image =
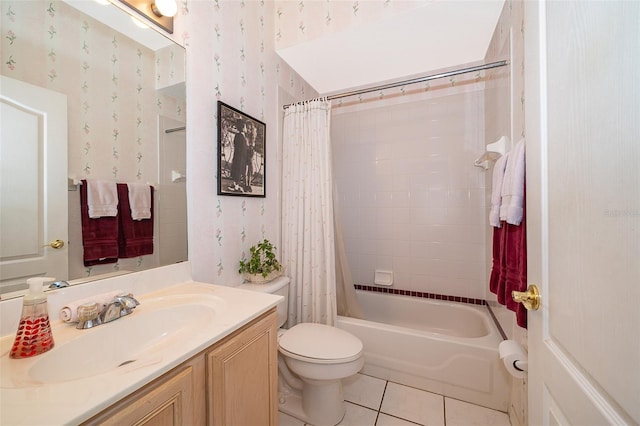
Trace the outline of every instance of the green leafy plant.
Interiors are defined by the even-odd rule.
[[[243,274],[251,274],[260,275],[264,278],[275,271],[281,271],[282,267],[275,255],[275,247],[266,239],[249,248],[250,250],[250,257],[246,260],[240,260],[238,273]]]

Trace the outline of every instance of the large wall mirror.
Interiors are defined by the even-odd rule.
[[[187,260],[186,171],[186,112],[185,49],[155,30],[138,28],[129,14],[114,4],[89,0],[42,1],[4,0],[0,2],[2,34],[0,104],[0,299],[20,295],[29,276],[49,276],[75,284],[90,282],[98,277],[137,271]],[[153,254],[121,259],[114,263],[87,266],[84,262],[79,183],[84,179],[110,180],[119,183],[148,183],[154,187]]]

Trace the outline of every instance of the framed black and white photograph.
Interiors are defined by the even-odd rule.
[[[218,100],[218,195],[228,195],[258,197],[265,197],[265,184],[266,124]]]

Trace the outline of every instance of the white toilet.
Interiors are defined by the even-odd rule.
[[[308,323],[298,324],[287,330],[281,328],[287,320],[288,304],[289,277],[280,277],[266,284],[243,284],[236,288],[281,295],[285,298],[277,307],[278,322],[279,372],[279,394],[280,410],[301,420],[316,426],[336,425],[344,418],[345,406],[342,388],[342,379],[355,375],[364,365],[363,344],[358,338],[343,330],[322,324]]]

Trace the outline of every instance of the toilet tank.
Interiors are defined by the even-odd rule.
[[[267,283],[259,284],[247,283],[237,286],[237,288],[247,290],[273,294],[282,296],[285,298],[279,302],[277,306],[277,316],[278,328],[280,328],[286,323],[288,314],[288,302],[290,278],[285,276],[281,276]]]

